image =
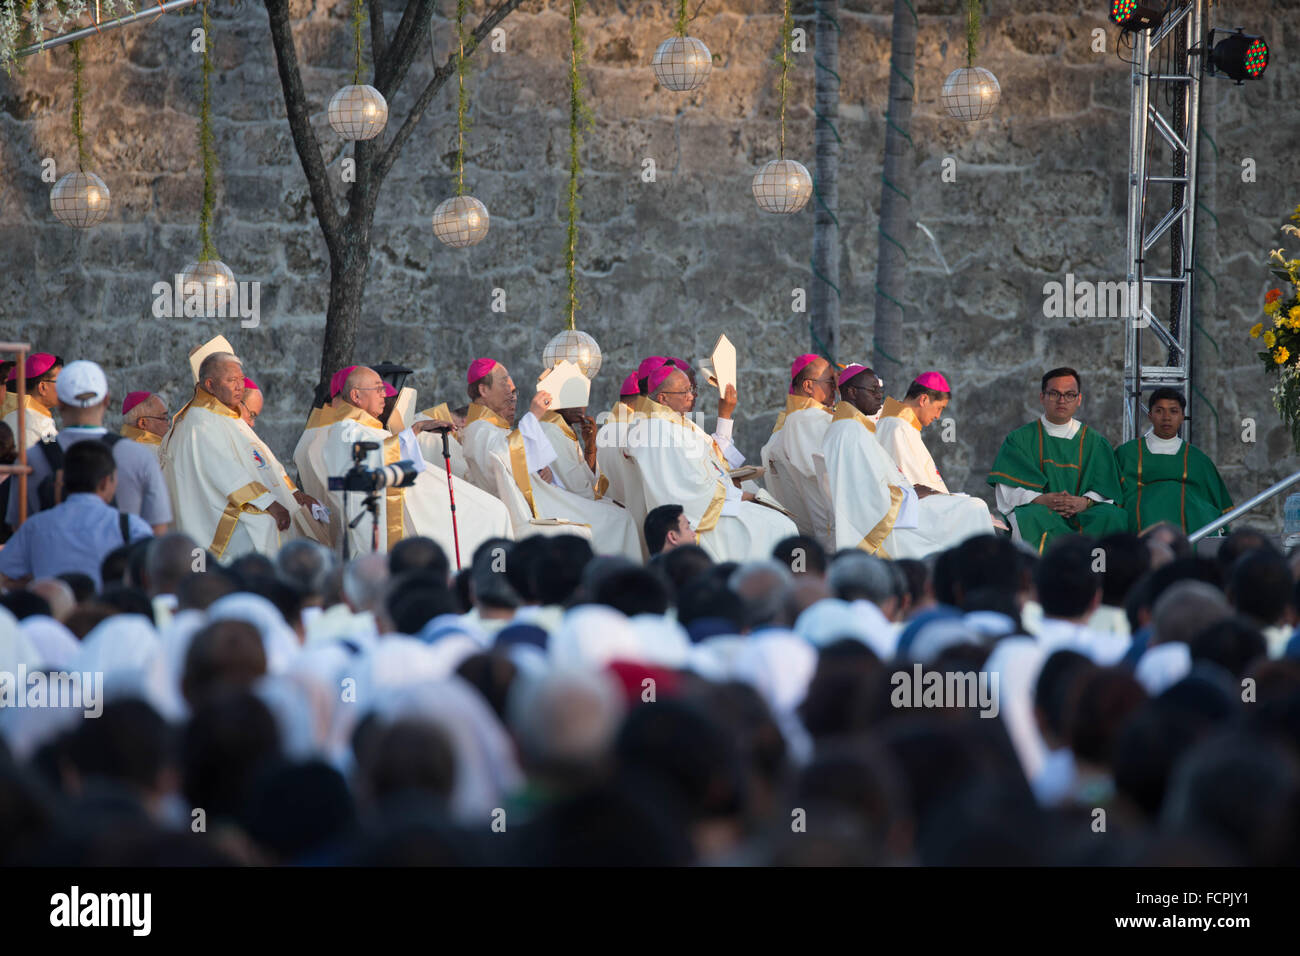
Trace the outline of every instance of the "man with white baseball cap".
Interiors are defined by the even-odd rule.
[[[117,467],[116,506],[121,511],[139,516],[158,534],[165,533],[172,520],[171,501],[156,456],[147,448],[108,431],[103,424],[109,400],[107,379],[101,367],[92,361],[76,360],[64,366],[56,382],[57,401],[63,426],[56,437],[36,444],[28,449],[28,462],[33,471],[28,480],[28,515],[54,506],[65,497],[61,485],[63,457],[68,448],[80,441],[94,439],[110,447]],[[17,522],[17,497],[11,495],[7,519],[12,526]]]

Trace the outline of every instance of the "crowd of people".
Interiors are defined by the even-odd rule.
[[[939,372],[922,373],[896,401],[871,369],[801,355],[791,369],[790,395],[755,468],[732,441],[735,386],[722,388],[713,433],[697,424],[695,370],[678,358],[652,356],[624,380],[619,403],[598,422],[582,408],[551,410],[544,378],[522,418],[509,370],[484,358],[467,372],[468,407],[433,406],[401,422],[398,393],[371,367],[343,368],[321,394],[294,452],[295,482],[255,431],[262,397],[233,354],[214,350],[196,365],[194,399],[173,417],[156,393],[128,394],[120,433],[104,428],[110,397],[102,368],[41,353],[27,359],[28,499],[24,510],[6,481],[12,535],[0,552],[0,862],[83,864],[1194,864],[1300,862],[1300,559],[1287,559],[1264,533],[1237,528],[1209,556],[1196,554],[1186,535],[1231,507],[1212,465],[1179,438],[1181,395],[1152,395],[1153,433],[1118,451],[1073,418],[1083,399],[1079,373],[1055,368],[1042,381],[1043,417],[1009,435],[990,476],[998,507],[949,491],[919,435],[943,416],[952,392]],[[367,491],[330,488],[329,477],[408,462],[414,482]]]

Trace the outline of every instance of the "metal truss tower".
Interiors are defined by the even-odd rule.
[[[1193,253],[1202,43],[1205,35],[1204,15],[1208,0],[1174,0],[1159,28],[1129,34],[1133,39],[1126,257],[1129,315],[1125,317],[1124,442],[1137,436],[1142,418],[1142,399],[1149,389],[1161,386],[1178,387],[1190,401],[1192,394],[1192,323]]]

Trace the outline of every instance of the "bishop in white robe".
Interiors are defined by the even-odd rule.
[[[550,534],[574,533],[590,537],[594,551],[603,554],[621,554],[638,561],[642,555],[640,537],[628,511],[609,501],[588,499],[557,484],[552,466],[558,456],[541,427],[540,418],[545,415],[551,396],[540,390],[515,429],[510,427],[517,407],[517,390],[506,367],[490,359],[477,359],[470,367],[467,378],[471,402],[463,432],[464,448],[471,478],[479,487],[490,489],[508,508],[517,538],[539,533]]]
[[[176,415],[160,450],[160,464],[170,492],[177,530],[186,533],[225,562],[252,551],[273,555],[280,546],[280,532],[289,529],[290,514],[269,487],[275,479],[254,445],[238,411],[243,396],[244,378],[241,363],[233,354],[218,352],[208,356],[201,365],[193,399]]]
[[[973,535],[993,533],[987,506],[979,499],[935,493],[924,489],[918,492],[875,438],[876,425],[868,418],[882,407],[883,387],[872,370],[852,364],[840,376],[841,401],[836,407],[823,445],[823,457],[834,509],[836,549],[856,547],[885,558],[918,558],[953,547]]]
[[[645,415],[635,421],[628,436],[628,454],[635,460],[644,485],[648,509],[668,504],[682,505],[690,525],[696,529],[700,546],[717,561],[744,561],[769,557],[778,542],[797,533],[796,524],[781,512],[759,503],[754,494],[738,487],[729,476],[731,464],[712,438],[685,416],[694,401],[688,377],[676,367],[664,365],[648,375],[649,398]],[[734,389],[728,389],[734,407]]]
[[[15,439],[15,448],[30,448],[41,441],[54,438],[58,431],[51,412],[57,405],[56,381],[64,363],[56,356],[48,353],[34,353],[28,356],[25,365],[26,391],[23,404],[24,426],[21,435],[18,428],[18,397],[16,391],[16,367],[11,373],[9,389],[4,408],[3,421],[11,430]]]
[[[819,463],[825,434],[830,425],[836,393],[836,376],[828,361],[819,355],[807,354],[798,357],[791,367],[791,385],[785,408],[778,417],[769,440],[761,451],[765,485],[781,504],[792,513],[800,534],[816,539],[829,552],[835,551],[833,511],[824,469]]]

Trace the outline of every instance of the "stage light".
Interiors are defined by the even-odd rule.
[[[1168,8],[1156,7],[1154,0],[1111,0],[1110,9],[1110,18],[1125,32],[1152,29],[1158,27],[1163,20]]]
[[[1259,36],[1247,35],[1239,28],[1215,43],[1215,30],[1210,31],[1208,46],[1211,51],[1207,59],[1206,72],[1210,75],[1224,75],[1240,84],[1245,80],[1261,78],[1269,63],[1269,50],[1265,41]]]

